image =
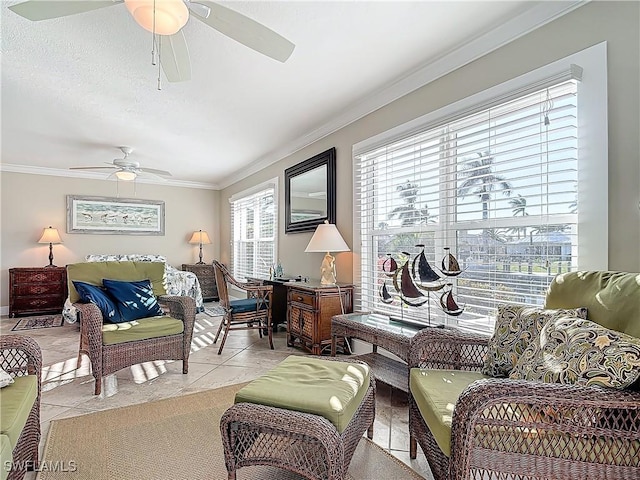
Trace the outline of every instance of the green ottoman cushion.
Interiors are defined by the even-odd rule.
[[[247,402],[318,415],[330,421],[340,433],[346,428],[362,401],[370,383],[369,367],[362,364],[324,360],[316,358],[296,356],[289,356],[277,366],[259,378],[251,382],[236,393],[235,403]]]
[[[10,469],[11,462],[13,458],[12,453],[12,448],[8,436],[2,434],[0,437],[0,480],[5,480],[8,476]]]
[[[116,324],[105,324],[103,327],[103,345],[111,345],[121,343],[179,334],[183,332],[184,328],[184,324],[181,320],[166,316],[160,317],[152,317]]]
[[[467,371],[412,368],[410,372],[410,389],[414,399],[423,418],[441,450],[446,456],[450,458],[451,444],[451,426],[454,407],[459,396],[466,387],[474,381],[491,377],[476,371]]]
[[[19,376],[14,378],[14,383],[5,387],[0,390],[0,434],[8,436],[12,450],[16,445],[18,440],[27,420],[38,394],[37,376],[33,375]]]

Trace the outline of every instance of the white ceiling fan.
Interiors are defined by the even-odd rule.
[[[107,178],[114,176],[119,180],[128,181],[135,180],[138,176],[143,177],[147,177],[164,180],[163,176],[171,176],[170,172],[163,170],[140,167],[139,162],[127,159],[133,150],[131,147],[121,146],[119,148],[125,156],[122,158],[114,159],[112,163],[105,162],[108,166],[97,166],[75,167],[70,167],[71,170],[115,170]]]
[[[15,13],[29,20],[38,21],[73,15],[95,10],[123,3],[139,25],[160,36],[161,66],[169,82],[177,82],[191,80],[191,67],[187,45],[182,29],[191,15],[212,28],[256,51],[284,63],[291,55],[296,45],[267,27],[233,10],[208,0],[29,0],[9,7]]]

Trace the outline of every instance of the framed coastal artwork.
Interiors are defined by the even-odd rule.
[[[67,233],[98,234],[143,235],[158,235],[163,236],[165,232],[165,208],[164,201],[89,196],[67,195]]]

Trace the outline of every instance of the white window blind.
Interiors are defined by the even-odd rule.
[[[241,281],[249,277],[268,277],[270,266],[274,265],[276,254],[275,254],[277,223],[276,184],[269,183],[256,191],[244,195],[240,194],[231,199],[231,222],[233,227],[232,240],[232,261],[234,276]]]
[[[503,303],[541,305],[548,285],[554,275],[579,268],[579,170],[588,166],[579,155],[580,120],[578,78],[582,70],[573,66],[560,75],[555,75],[484,102],[444,116],[402,134],[395,131],[386,142],[376,139],[366,149],[354,150],[354,196],[360,241],[360,266],[356,276],[361,286],[356,299],[356,308],[427,324],[453,324],[478,331],[492,331],[496,305]],[[423,247],[416,246],[423,245],[426,259],[443,280],[422,285],[453,284],[443,290],[424,293],[421,307],[407,306],[402,295],[400,283],[388,274],[390,256],[400,266],[414,259]],[[447,247],[457,258],[464,273],[448,278],[439,269]],[[441,294],[450,288],[464,312],[458,316],[448,316],[440,306]],[[382,298],[383,287],[391,297]]]

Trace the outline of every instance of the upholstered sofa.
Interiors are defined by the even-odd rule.
[[[165,266],[158,262],[87,262],[67,265],[69,297],[78,313],[80,325],[80,345],[78,359],[79,366],[84,353],[90,358],[95,384],[95,395],[100,394],[102,377],[135,364],[159,360],[182,360],[184,374],[188,373],[188,363],[196,313],[195,302],[192,297],[166,295],[163,279]],[[124,299],[113,298],[118,305],[117,310],[139,310],[142,314],[149,312],[149,316],[137,315],[130,321],[124,318],[114,319],[111,315],[117,308],[105,313],[105,307],[103,287],[109,290],[108,283],[116,284],[120,290],[128,285],[134,288],[132,295]],[[92,298],[84,298],[83,304],[78,288],[85,294],[94,292]],[[138,284],[147,284],[140,289],[136,290]]]
[[[86,262],[128,261],[137,262],[158,262],[164,264],[164,284],[167,295],[178,296],[189,296],[193,298],[196,304],[196,308],[198,312],[204,311],[203,297],[201,287],[197,277],[194,273],[180,270],[168,264],[166,258],[161,255],[132,254],[116,255],[88,254],[85,258]],[[68,323],[75,323],[77,320],[77,311],[68,297],[64,305],[63,316]]]
[[[422,447],[436,480],[449,479],[640,479],[640,394],[637,377],[640,372],[638,341],[640,334],[640,274],[609,272],[574,272],[560,275],[551,284],[546,297],[544,309],[579,309],[586,306],[589,321],[560,315],[543,323],[537,338],[521,335],[514,340],[528,343],[523,353],[513,353],[514,366],[508,378],[495,378],[486,372],[491,342],[488,337],[452,329],[424,329],[415,336],[410,347],[410,457],[416,458],[416,442]],[[578,356],[580,372],[586,376],[574,378],[570,363],[559,363],[555,353],[564,351],[569,356],[586,347],[592,348],[588,355]],[[621,357],[603,362],[600,351],[612,345],[611,338],[630,341]],[[620,389],[598,384],[610,382],[609,374],[625,374],[629,384]],[[532,353],[542,360],[541,364],[528,365]],[[535,380],[525,379],[541,371],[548,376]],[[570,336],[562,337],[559,328],[566,327]],[[573,338],[582,339],[579,344],[571,344]]]
[[[23,479],[28,466],[35,467],[38,462],[38,447],[41,435],[40,424],[40,408],[42,357],[40,348],[35,340],[30,337],[21,335],[0,335],[0,367],[14,379],[12,383],[0,389],[0,468],[0,479]]]

